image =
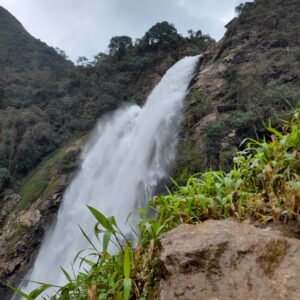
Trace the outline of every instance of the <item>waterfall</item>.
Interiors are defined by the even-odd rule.
[[[89,205],[99,210],[106,216],[115,216],[119,226],[125,233],[129,231],[125,222],[129,213],[140,207],[145,207],[147,200],[151,198],[157,186],[167,175],[172,162],[174,162],[180,122],[185,96],[199,60],[199,56],[183,58],[170,68],[149,96],[145,105],[141,108],[135,105],[120,108],[114,113],[101,118],[90,140],[82,154],[82,161],[80,170],[69,186],[64,195],[55,224],[48,231],[42,244],[31,272],[26,277],[30,280],[60,285],[65,283],[65,278],[60,270],[60,266],[70,271],[71,262],[78,251],[88,246],[78,227],[78,223],[92,239],[95,220],[85,205]],[[20,289],[27,292],[37,287],[34,283],[30,283]]]

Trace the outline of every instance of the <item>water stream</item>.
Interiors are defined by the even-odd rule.
[[[133,211],[138,207],[145,207],[146,201],[151,198],[159,183],[168,176],[168,171],[175,158],[176,146],[178,139],[178,133],[185,96],[199,60],[199,56],[183,58],[170,68],[149,96],[145,105],[141,108],[135,105],[120,108],[115,112],[100,119],[92,136],[81,156],[82,161],[80,169],[65,193],[58,213],[57,220],[47,233],[38,254],[31,273],[27,275],[27,279],[60,285],[65,283],[66,279],[60,270],[60,265],[69,271],[72,260],[78,251],[88,246],[79,229],[78,223],[92,239],[95,221],[92,215],[86,207],[87,204],[99,210],[106,216],[114,215],[120,227],[125,233],[129,231],[125,221],[129,213]],[[37,287],[33,282],[21,288],[27,292]]]

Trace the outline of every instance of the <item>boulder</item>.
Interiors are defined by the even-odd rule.
[[[274,230],[264,230],[249,224],[242,224],[231,221],[215,221],[211,220],[197,225],[181,225],[161,237],[161,248],[160,267],[162,278],[160,285],[160,300],[182,299],[197,300],[206,299],[222,300],[237,299],[249,300],[258,299],[299,299],[300,291],[300,239],[288,238],[278,231]]]

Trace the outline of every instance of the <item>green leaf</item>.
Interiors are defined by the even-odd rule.
[[[283,134],[282,134],[277,130],[276,129],[271,127],[270,125],[267,129],[269,130],[267,131],[269,131],[277,136],[277,137],[282,138],[283,138]]]
[[[86,263],[91,267],[94,267],[95,263],[92,261],[85,258],[82,258],[82,261]]]
[[[117,224],[114,216],[112,216],[108,218],[108,220],[110,224],[115,226],[116,228],[117,226]]]
[[[99,251],[97,249],[92,242],[88,236],[79,224],[79,227],[81,231],[81,232],[85,238],[93,248],[94,250]]]
[[[73,284],[73,282],[70,276],[66,270],[62,267],[60,267],[68,281],[69,281],[69,283]]]
[[[128,300],[130,296],[131,288],[132,284],[132,280],[130,279],[126,279],[125,277],[124,282],[124,300]]]
[[[83,252],[87,250],[85,249],[83,249],[79,251],[76,255],[73,260],[72,265],[74,265],[74,264],[82,252],[83,254]]]
[[[63,287],[60,291],[60,295],[59,296],[61,300],[68,300],[70,299],[69,292],[70,294],[70,290],[67,288]]]
[[[29,297],[32,297],[30,298],[35,299],[47,289],[52,286],[49,284],[43,283],[45,284],[43,284],[38,288],[32,291],[29,295]]]
[[[18,294],[22,296],[28,300],[32,300],[34,299],[20,290],[8,284],[6,284],[8,288],[9,288]]]
[[[106,253],[108,249],[108,247],[111,237],[111,233],[109,232],[105,232],[103,236],[103,252]]]
[[[115,279],[118,273],[116,272],[114,272],[109,278],[109,286],[110,286],[112,291],[114,292],[116,288],[116,284]]]
[[[108,231],[113,234],[115,234],[115,231],[112,226],[110,221],[100,212],[92,207],[87,205],[88,208],[100,224]]]
[[[130,257],[130,248],[127,244],[125,248],[124,261],[124,266],[123,264],[124,270],[124,275],[125,279],[129,279],[130,277],[131,262]]]
[[[133,213],[131,211],[127,216],[125,224],[127,224]]]
[[[180,188],[179,184],[177,183],[175,179],[170,176],[169,177],[169,178],[176,188]]]
[[[99,235],[103,233],[105,231],[99,228],[100,226],[101,225],[97,222],[94,227],[94,233],[98,241],[100,242]]]
[[[142,208],[138,208],[137,210],[136,208],[136,211],[143,215],[147,215],[148,214],[147,210],[146,210]]]

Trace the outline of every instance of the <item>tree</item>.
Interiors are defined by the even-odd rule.
[[[149,30],[145,35],[143,39],[146,44],[150,46],[164,44],[169,44],[173,42],[177,42],[179,37],[177,30],[174,26],[174,25],[165,21],[156,24],[152,27]]]
[[[68,57],[65,52],[65,51],[57,47],[56,46],[55,50],[57,53],[58,54],[64,58],[66,61],[68,58]]]
[[[204,36],[203,35],[201,30],[196,31],[196,32],[192,30],[188,30],[189,38],[192,39],[200,39]]]
[[[89,62],[88,58],[84,56],[79,56],[76,62],[77,65],[80,66],[86,66]]]
[[[119,58],[123,57],[125,54],[127,49],[131,48],[133,45],[132,40],[130,37],[126,36],[116,36],[111,38],[108,48],[109,48],[109,54],[112,56],[116,56]]]
[[[98,54],[94,56],[94,60],[89,64],[95,66],[97,64],[103,62],[105,62],[109,56],[109,55],[102,52],[98,53]]]
[[[42,122],[37,123],[33,126],[29,128],[24,135],[23,135],[17,151],[15,159],[16,163],[15,167],[17,172],[20,174],[26,174],[29,170],[33,169],[36,165],[41,159],[43,157],[54,150],[57,146],[55,134],[53,132],[49,123]]]

